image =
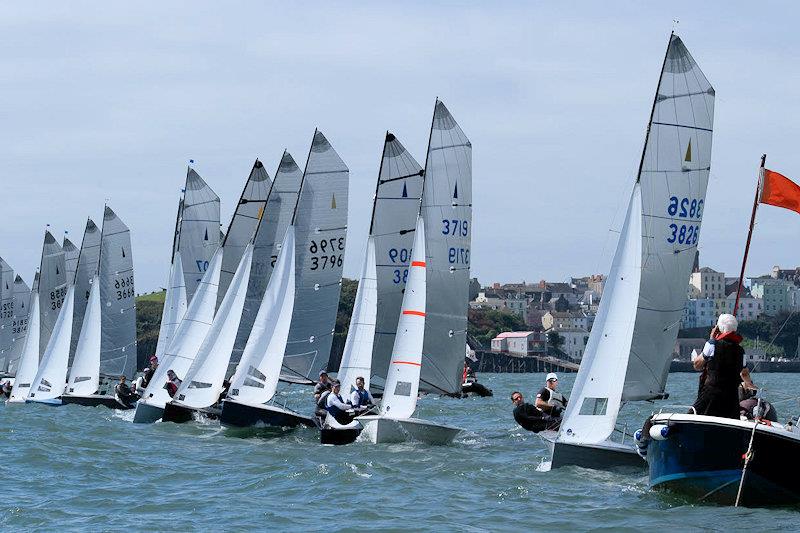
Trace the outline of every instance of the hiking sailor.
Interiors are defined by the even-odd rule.
[[[558,383],[558,376],[554,373],[549,373],[546,377],[546,385],[537,394],[535,403],[535,407],[547,414],[553,417],[560,417],[567,404],[567,398],[556,390]]]
[[[115,387],[115,393],[117,400],[125,406],[130,407],[132,403],[138,400],[139,396],[133,393],[131,389],[127,384],[125,375],[120,375],[119,382]]]
[[[525,402],[522,394],[515,390],[511,395],[512,402],[515,406],[513,416],[516,422],[523,428],[537,433],[546,429],[558,429],[560,420],[549,415],[536,408],[535,406]]]
[[[170,397],[174,397],[176,393],[182,382],[182,380],[178,378],[174,371],[171,368],[167,373],[168,380],[164,387],[167,390]]]
[[[340,393],[341,384],[338,380],[332,381],[332,391],[327,395],[326,404],[326,409],[329,414],[335,418],[337,422],[343,425],[349,424],[354,419],[354,411],[349,403],[346,404]]]
[[[369,390],[365,389],[365,381],[363,377],[360,376],[356,378],[356,388],[350,393],[350,403],[354,409],[361,410],[361,411],[366,410],[374,406],[375,402]]]
[[[748,370],[744,363],[744,350],[740,345],[742,338],[736,331],[738,322],[734,315],[725,313],[719,316],[717,324],[712,330],[709,341],[705,344],[702,354],[694,354],[692,360],[694,369],[705,373],[705,378],[701,383],[697,398],[693,406],[694,414],[739,419],[740,411],[738,392],[739,385],[742,381],[746,389],[755,389]]]

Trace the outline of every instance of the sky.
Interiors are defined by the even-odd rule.
[[[789,2],[302,2],[136,2],[74,2],[0,3],[0,254],[29,283],[38,264],[46,223],[60,240],[65,229],[79,246],[87,216],[100,223],[106,200],[132,230],[137,292],[149,292],[166,284],[176,206],[189,160],[222,199],[222,221],[226,227],[255,157],[261,158],[272,177],[284,148],[304,162],[315,127],[320,127],[350,169],[350,201],[345,276],[356,277],[362,258],[385,131],[390,129],[422,164],[435,98],[442,98],[473,144],[473,197],[472,272],[482,283],[551,280],[607,272],[621,220],[636,174],[653,97],[670,31],[674,27],[716,90],[714,145],[700,249],[701,264],[738,276],[761,153],[767,153],[767,166],[800,182],[800,80],[798,6]],[[747,272],[751,276],[800,264],[800,215],[764,205],[759,210]]]

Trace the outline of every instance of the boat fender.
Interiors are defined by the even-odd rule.
[[[638,429],[634,434],[634,439],[636,443],[636,450],[638,455],[644,459],[647,454],[647,449],[651,438],[646,438],[644,434],[642,429]]]
[[[666,439],[668,436],[670,431],[668,425],[658,424],[654,425],[650,428],[649,434],[652,439],[661,441]]]

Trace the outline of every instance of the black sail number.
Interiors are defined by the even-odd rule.
[[[329,268],[343,267],[343,252],[345,248],[345,237],[331,238],[316,240],[312,240],[309,246],[309,252],[313,254],[310,258],[310,270],[314,271]]]

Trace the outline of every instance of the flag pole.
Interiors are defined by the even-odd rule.
[[[756,214],[761,188],[761,181],[763,178],[766,158],[766,154],[763,154],[761,158],[761,164],[759,170],[759,178],[757,184],[755,195],[748,232],[738,284],[735,302],[732,315],[736,316],[738,311],[738,306],[744,279],[745,268],[748,256],[751,240]]]

